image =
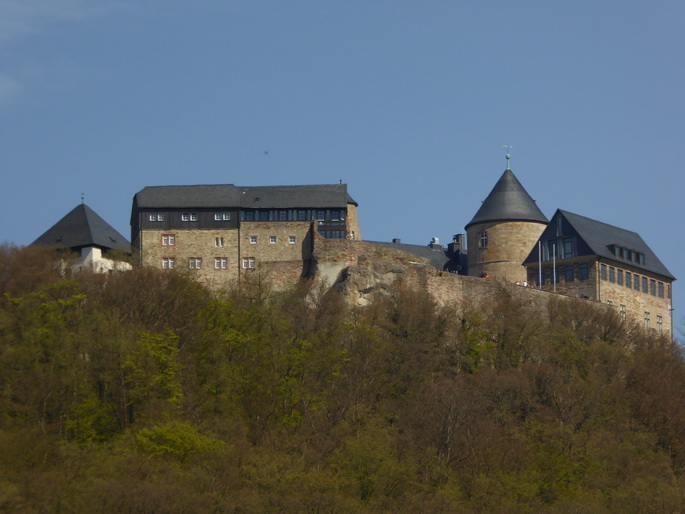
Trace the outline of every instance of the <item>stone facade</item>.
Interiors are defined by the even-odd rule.
[[[672,305],[671,284],[663,276],[633,267],[625,266],[615,262],[585,259],[565,259],[557,261],[555,268],[549,263],[543,263],[543,283],[539,289],[569,296],[595,300],[608,305],[615,309],[625,319],[651,330],[655,330],[659,333],[668,334],[672,333]],[[528,265],[528,280],[530,284],[539,283],[539,265]],[[581,279],[580,267],[584,265],[588,272],[586,277]],[[566,273],[569,267],[573,269],[573,273]],[[646,280],[645,289],[643,289],[643,280]],[[635,285],[636,277],[638,281],[636,290]],[[553,284],[555,274],[557,283]]]
[[[513,282],[525,283],[527,279],[527,273],[522,264],[534,246],[546,226],[542,223],[514,221],[510,222],[493,222],[470,225],[467,230],[468,254],[468,275],[479,277],[484,275]]]
[[[346,238],[349,240],[361,241],[362,239],[360,230],[359,223],[357,208],[356,204],[348,204],[347,208],[346,223]]]

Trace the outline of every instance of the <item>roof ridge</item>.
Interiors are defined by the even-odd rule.
[[[559,212],[565,215],[569,214],[576,217],[580,218],[599,224],[618,230],[636,235],[641,238],[640,234],[638,232],[620,227],[619,226],[604,222],[585,216],[562,209],[558,209]]]

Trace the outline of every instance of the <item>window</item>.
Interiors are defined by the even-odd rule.
[[[297,217],[298,221],[306,221],[307,217],[307,211],[305,210],[298,210],[297,213]]]
[[[563,254],[562,258],[571,258],[574,256],[573,247],[573,239],[571,238],[564,238],[563,241]]]
[[[487,248],[488,244],[488,235],[486,231],[482,231],[479,235],[479,247],[482,248]]]
[[[582,280],[587,280],[589,277],[589,270],[587,262],[579,265],[579,279]]]
[[[278,219],[281,221],[287,221],[288,219],[288,211],[284,210],[280,210],[282,211],[278,211]]]
[[[622,286],[623,284],[623,278],[624,274],[623,270],[619,269],[617,271],[617,284]]]
[[[331,221],[339,221],[341,218],[340,210],[336,209],[334,209],[330,211],[331,213]]]
[[[600,276],[601,280],[607,280],[607,267],[605,264],[601,264],[600,267]]]
[[[625,286],[630,289],[631,288],[632,288],[631,278],[632,276],[630,272],[626,272],[625,275]]]
[[[250,238],[250,244],[257,244],[258,238],[259,237],[255,235],[251,235]]]
[[[244,212],[244,220],[247,221],[254,221],[255,217],[255,215],[254,211],[248,211]]]
[[[323,231],[319,233],[325,238],[330,239],[344,239],[344,232],[342,231],[337,230],[334,230],[330,231]]]
[[[215,240],[215,246],[218,247],[223,247],[225,242],[223,237],[216,237]]]
[[[149,221],[154,222],[163,222],[164,220],[164,214],[162,213],[153,213],[149,214]]]
[[[656,328],[658,333],[661,334],[663,333],[663,316],[661,315],[657,315],[656,318]]]
[[[162,246],[174,246],[175,244],[175,235],[173,234],[162,234],[161,238],[161,242]]]
[[[648,281],[647,277],[642,276],[642,291],[643,293],[647,293],[648,291]]]
[[[215,269],[227,269],[227,258],[225,257],[215,257],[214,261],[214,265]]]
[[[625,322],[626,320],[626,305],[622,304],[620,306],[620,313],[619,313],[621,322]]]
[[[191,258],[193,257],[189,258],[189,268],[192,269],[201,269],[202,267],[202,258],[197,258],[199,257]]]
[[[255,258],[253,257],[244,257],[242,261],[242,267],[245,269],[254,269],[255,267]]]
[[[215,221],[228,221],[231,219],[230,212],[216,212],[214,216]]]
[[[550,277],[551,275],[551,279],[552,283],[559,283],[560,281],[560,276],[561,270],[559,270],[555,268],[553,268]]]
[[[654,279],[650,279],[649,284],[649,289],[650,295],[655,296],[656,296],[656,282]]]
[[[636,274],[634,274],[633,278],[633,282],[634,290],[639,291],[640,287],[640,277]]]
[[[573,282],[574,280],[574,269],[572,265],[568,266],[567,265],[564,269],[565,277],[565,281],[568,282]]]
[[[622,258],[626,260],[628,260],[629,256],[629,251],[626,247],[622,248]]]
[[[650,328],[650,313],[646,311],[644,313],[644,329],[647,330]]]
[[[290,236],[289,237],[289,244],[295,244],[296,242],[296,236],[292,235]]]
[[[182,213],[181,218],[183,222],[188,222],[190,219],[190,214],[188,213]]]
[[[658,285],[658,297],[660,298],[664,298],[664,284],[661,282],[659,282]]]
[[[269,212],[267,211],[260,211],[259,214],[259,220],[262,221],[268,221],[269,219]]]
[[[614,267],[610,267],[609,270],[609,281],[613,283],[614,281],[615,283],[615,269]]]
[[[316,219],[319,220],[325,220],[325,210],[317,210],[316,213]]]
[[[640,253],[639,255],[638,253],[638,261],[640,265],[644,266],[645,264],[645,258],[644,254]]]
[[[277,242],[277,236],[273,235],[271,235],[270,237],[269,235],[269,240],[270,244],[276,244]]]
[[[162,268],[165,269],[174,269],[175,265],[175,258],[163,258],[162,261]]]
[[[190,221],[192,222],[196,222],[198,218],[198,217],[197,213],[190,213]]]

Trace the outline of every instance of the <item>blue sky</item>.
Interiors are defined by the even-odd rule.
[[[640,233],[674,275],[685,281],[682,195],[685,187],[681,169],[685,138],[685,3],[671,1],[493,1],[317,0],[0,0],[0,171],[2,175],[0,240],[25,246],[78,204],[83,191],[86,203],[127,237],[132,196],[147,185],[232,183],[238,185],[337,183],[342,179],[359,205],[362,236],[366,239],[425,244],[435,235],[445,241],[462,231],[505,168],[503,145],[513,145],[511,168],[548,217],[560,208]],[[682,330],[685,313],[685,286],[675,282],[676,329]]]

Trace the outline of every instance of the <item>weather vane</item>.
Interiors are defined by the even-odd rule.
[[[84,202],[85,194],[83,191],[81,194],[81,201],[82,205]]]
[[[511,156],[509,152],[509,150],[513,148],[513,146],[509,145],[503,145],[503,148],[506,149],[507,154],[506,152],[505,156],[507,165],[506,166],[506,170],[510,170],[510,160]]]

